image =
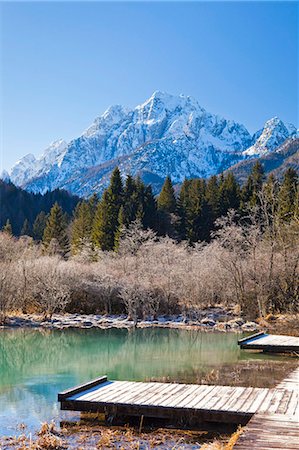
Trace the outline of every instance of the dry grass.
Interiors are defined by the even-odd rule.
[[[32,438],[31,433],[27,436],[23,434],[17,437],[11,437],[6,440],[4,448],[13,448],[19,450],[60,450],[67,449],[68,447],[65,441],[60,437],[60,433],[56,430],[55,425],[52,421],[51,423],[44,422],[41,427],[37,434],[37,439]]]
[[[162,450],[186,450],[190,449],[194,450],[203,448],[209,450],[231,450],[234,437],[234,435],[225,447],[216,441],[211,444],[205,444],[202,448],[203,442],[207,442],[212,439],[215,434],[211,434],[205,431],[194,431],[162,428],[148,429],[138,433],[137,429],[126,426],[124,427],[113,427],[109,428],[102,426],[83,427],[79,425],[70,428],[64,428],[60,431],[56,430],[54,422],[48,423],[44,422],[41,426],[40,430],[33,436],[23,434],[18,437],[7,437],[3,443],[0,439],[0,450],[7,450],[13,449],[18,450],[63,450],[67,449],[86,450],[102,450],[107,449],[130,450],[150,450],[158,448]]]
[[[203,444],[200,448],[202,450],[232,450],[234,447],[239,438],[243,431],[243,430],[240,426],[237,431],[233,433],[229,440],[230,441],[225,442],[215,441],[211,443],[207,444]]]

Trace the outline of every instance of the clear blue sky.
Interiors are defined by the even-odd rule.
[[[1,3],[2,33],[1,39],[3,100],[1,108],[3,117],[2,166],[7,169],[19,158],[30,151],[37,155],[52,141],[58,138],[70,139],[77,136],[99,115],[109,106],[116,103],[132,107],[148,98],[156,89],[176,94],[182,93],[193,96],[209,111],[242,122],[252,132],[261,127],[265,120],[275,115],[298,126],[297,108],[298,100],[298,5],[294,2],[279,2],[131,2],[64,2]]]

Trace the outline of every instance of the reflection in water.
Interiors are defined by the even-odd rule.
[[[111,379],[128,380],[156,380],[217,383],[228,384],[258,385],[261,380],[253,369],[247,362],[254,359],[256,368],[258,361],[263,362],[263,379],[269,378],[269,371],[273,371],[273,361],[285,371],[285,358],[240,352],[237,345],[238,335],[233,333],[202,332],[195,330],[152,329],[122,330],[117,329],[103,330],[79,330],[47,331],[19,329],[15,330],[1,330],[0,338],[0,434],[13,434],[17,424],[24,422],[31,429],[37,429],[42,421],[66,417],[73,413],[61,413],[56,398],[59,391],[104,374]]]

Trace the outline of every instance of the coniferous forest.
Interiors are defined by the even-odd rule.
[[[57,190],[42,195],[29,193],[9,183],[0,180],[0,228],[10,230],[14,236],[28,235],[48,246],[52,239],[56,239],[64,254],[71,250],[74,255],[87,243],[104,251],[117,250],[122,230],[128,228],[132,222],[139,220],[144,229],[151,229],[159,236],[168,236],[176,241],[186,241],[193,244],[199,241],[209,242],[215,232],[217,219],[227,214],[229,210],[235,210],[240,220],[246,221],[246,215],[255,208],[261,208],[262,198],[266,197],[267,201],[272,202],[273,214],[282,221],[288,222],[293,218],[298,216],[298,188],[299,182],[297,172],[291,168],[286,171],[282,182],[278,182],[272,175],[266,178],[261,164],[257,162],[244,185],[240,186],[231,172],[206,179],[186,179],[179,188],[173,186],[170,177],[167,177],[159,195],[155,198],[150,185],[145,185],[141,179],[127,176],[124,182],[118,167],[114,170],[108,187],[100,198],[95,194],[87,200],[81,200],[65,191]]]
[[[256,163],[245,184],[240,186],[231,173],[204,179],[186,179],[180,187],[172,185],[171,179],[167,177],[159,195],[155,197],[150,186],[145,185],[141,179],[128,176],[124,181],[117,167],[113,172],[109,186],[100,199],[95,195],[88,199],[80,200],[62,191],[35,196],[2,181],[1,188],[1,219],[3,226],[0,234],[1,284],[0,310],[2,317],[11,309],[20,309],[24,312],[33,309],[49,316],[58,311],[125,313],[136,321],[141,317],[154,317],[160,313],[168,314],[179,312],[193,317],[199,309],[209,305],[222,304],[236,305],[243,313],[253,317],[264,317],[268,312],[298,312],[299,298],[298,267],[299,263],[299,222],[298,177],[293,169],[287,169],[280,183],[272,176],[265,178],[261,164]],[[32,215],[26,215],[29,204]]]

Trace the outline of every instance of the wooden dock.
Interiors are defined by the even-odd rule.
[[[243,349],[260,350],[269,352],[286,353],[299,353],[299,337],[288,336],[280,335],[269,335],[265,333],[261,332],[256,334],[255,334],[239,340],[238,343],[242,350]]]
[[[61,409],[66,410],[101,412],[108,416],[141,416],[153,418],[166,418],[176,422],[187,421],[193,423],[215,423],[246,424],[251,417],[258,411],[271,411],[278,413],[293,415],[295,406],[298,402],[298,391],[290,391],[283,389],[273,389],[204,385],[149,382],[150,383],[126,381],[109,381],[105,376],[91,382],[60,393],[57,398],[61,403]]]
[[[270,407],[264,411],[264,407],[254,415],[246,426],[245,430],[234,447],[235,450],[299,450],[299,403],[298,399],[299,385],[299,367],[282,381],[275,389],[289,393],[289,398],[285,404],[279,410]]]

